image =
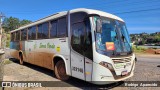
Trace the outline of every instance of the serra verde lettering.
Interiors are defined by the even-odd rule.
[[[50,48],[54,49],[55,47],[55,45],[53,44],[48,43],[46,44],[40,43],[39,48]]]

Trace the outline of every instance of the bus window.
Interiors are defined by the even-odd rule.
[[[17,31],[16,34],[16,41],[19,41],[20,39],[20,31]]]
[[[38,37],[36,38],[41,39],[42,37],[42,24],[41,24],[39,25],[38,26]]]
[[[44,23],[42,24],[43,30],[42,38],[48,38],[49,34],[48,36],[49,24],[47,21],[46,23]]]
[[[81,23],[76,23],[72,25],[72,32],[71,43],[73,50],[77,51],[78,53],[83,54],[83,47],[82,47],[84,43],[84,33],[85,27],[83,22],[79,22]]]
[[[77,51],[78,53],[83,54],[83,52],[84,46],[83,48],[84,44],[84,35],[85,31],[84,33],[85,29],[85,23],[83,22],[85,17],[87,14],[83,12],[78,12],[76,13],[72,13],[71,16],[71,28],[72,30],[71,43],[73,50]],[[87,37],[88,41],[85,42],[89,44],[90,44],[90,42],[88,36]],[[86,57],[88,57],[87,53],[86,52]],[[89,36],[89,31],[88,34]]]
[[[11,33],[11,41],[14,41],[15,39],[15,32]]]
[[[44,39],[48,38],[48,37],[49,23],[47,22],[39,25],[38,26],[38,39]]]
[[[24,40],[26,40],[27,36],[27,30],[25,29],[21,31],[21,38],[22,42]]]
[[[66,18],[60,18],[58,21],[58,37],[63,37],[67,36],[67,29]]]
[[[36,26],[34,26],[29,28],[28,29],[28,38],[29,40],[33,40],[36,39]]]
[[[92,43],[92,38],[91,31],[90,22],[88,18],[84,23],[85,23],[85,45],[84,43],[85,48],[84,53],[86,57],[92,60],[93,60],[93,56]]]
[[[78,12],[76,13],[72,13],[71,16],[71,24],[78,22],[82,22],[86,16],[87,14],[84,12]]]
[[[57,36],[57,21],[51,21],[51,25],[50,34],[50,38],[53,38]]]

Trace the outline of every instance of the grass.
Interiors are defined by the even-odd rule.
[[[133,51],[136,53],[145,53],[145,51],[146,49],[142,47],[137,47],[139,46],[135,47],[137,46],[132,46]]]
[[[8,59],[5,59],[4,61],[4,65],[12,63],[13,62]]]

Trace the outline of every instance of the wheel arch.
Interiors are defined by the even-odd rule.
[[[18,53],[19,57],[21,54],[23,58],[23,51],[21,50],[19,50]]]
[[[65,64],[66,74],[69,75],[68,71],[67,64],[65,57],[61,55],[54,55],[53,58],[52,62],[53,64],[53,71],[55,68],[56,63],[60,60],[64,60],[63,61]]]

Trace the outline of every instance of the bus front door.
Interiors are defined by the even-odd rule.
[[[84,67],[84,57],[83,52],[84,44],[83,46],[84,38],[84,23],[82,22],[83,23],[79,22],[81,23],[76,23],[72,24],[71,31],[71,69],[72,73],[71,71],[72,76],[80,79],[85,80],[85,76],[84,72],[85,74]]]

